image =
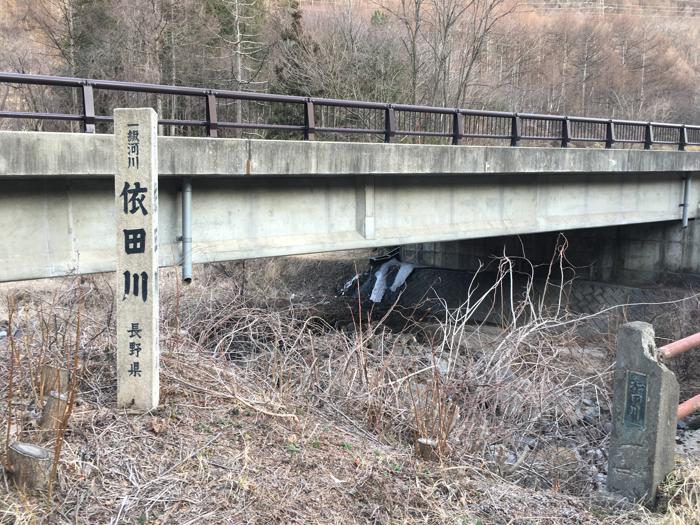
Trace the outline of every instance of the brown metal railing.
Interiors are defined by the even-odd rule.
[[[78,114],[14,111],[0,111],[0,118],[81,122],[85,133],[96,133],[96,124],[113,122],[111,115],[98,115],[95,111],[95,91],[115,91],[192,97],[204,100],[205,108],[201,119],[159,119],[161,125],[204,127],[209,137],[217,137],[219,129],[266,130],[301,133],[305,140],[314,140],[317,133],[340,134],[362,134],[383,137],[384,142],[392,142],[398,137],[433,137],[449,139],[452,144],[459,144],[465,139],[491,139],[508,141],[511,146],[518,146],[523,141],[553,141],[564,147],[576,142],[591,142],[604,144],[607,149],[617,144],[638,144],[649,150],[655,145],[673,146],[682,151],[688,146],[700,146],[700,126],[693,125],[492,111],[319,98],[176,86],[12,73],[0,73],[0,82],[8,84],[37,85],[72,88],[81,91],[82,111]],[[246,101],[267,104],[281,104],[302,110],[297,122],[279,123],[275,122],[223,121],[218,119],[218,103],[223,100]],[[326,118],[328,112],[337,109],[350,113],[366,112],[367,119],[341,118],[339,126],[334,118]],[[365,122],[360,125],[347,126],[348,122]]]
[[[670,343],[658,349],[660,356],[665,360],[671,359],[691,350],[700,347],[700,332],[680,340]],[[700,393],[679,405],[677,413],[677,419],[681,420],[686,418],[695,412],[700,411]]]

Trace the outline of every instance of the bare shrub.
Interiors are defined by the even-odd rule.
[[[417,447],[419,438],[434,443],[436,455],[444,462],[463,463],[529,486],[554,488],[580,495],[596,488],[591,473],[604,465],[605,422],[610,406],[609,370],[581,373],[586,361],[576,339],[576,326],[561,303],[566,283],[547,281],[546,287],[555,300],[546,302],[533,297],[533,271],[522,296],[513,284],[515,261],[506,257],[499,259],[497,279],[488,290],[472,290],[467,301],[456,310],[445,310],[434,339],[419,342],[420,328],[409,320],[403,333],[394,332],[384,323],[394,308],[377,320],[359,304],[354,306],[354,331],[337,331],[299,306],[258,306],[234,286],[202,286],[200,291],[179,300],[181,328],[192,344],[213,354],[234,357],[240,365],[239,380],[247,379],[294,400],[297,406],[319,407],[351,422],[359,432],[383,443]],[[474,313],[486,307],[499,310],[500,328],[474,321]],[[562,264],[563,249],[553,260],[547,275],[565,275],[555,267]]]
[[[54,295],[22,293],[17,302],[19,378],[12,408],[23,420],[22,436],[32,436],[33,387],[26,370],[40,359],[68,365],[67,346],[80,349],[75,409],[66,429],[53,502],[24,501],[0,487],[0,504],[16,523],[100,523],[125,519],[174,523],[220,522],[403,523],[515,523],[546,515],[545,523],[640,523],[641,513],[597,517],[588,511],[589,501],[564,494],[591,495],[597,485],[593,471],[604,472],[609,403],[609,372],[590,360],[577,342],[576,322],[559,304],[565,285],[555,256],[547,285],[555,301],[533,299],[531,275],[522,295],[513,284],[515,267],[527,267],[526,262],[501,257],[496,281],[487,289],[473,288],[467,302],[430,323],[418,322],[394,306],[381,315],[361,303],[347,305],[354,325],[338,330],[314,315],[311,307],[252,294],[258,288],[227,277],[215,268],[203,268],[191,286],[179,286],[176,272],[166,271],[161,282],[161,405],[152,413],[132,417],[117,409],[111,287],[103,277],[67,281]],[[476,322],[475,311],[494,310],[498,325]],[[416,457],[418,439],[428,440],[434,455]],[[387,318],[406,316],[403,331]],[[9,360],[0,360],[0,377],[7,377]],[[84,302],[77,331],[78,297]],[[0,394],[6,399],[6,381],[0,381]]]

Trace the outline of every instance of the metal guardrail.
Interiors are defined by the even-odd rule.
[[[0,82],[8,84],[37,85],[73,88],[81,91],[82,113],[76,114],[37,112],[0,111],[0,118],[82,122],[83,132],[96,133],[96,124],[113,122],[112,116],[95,114],[95,91],[113,91],[194,97],[205,100],[203,119],[159,119],[159,125],[204,127],[209,137],[218,137],[218,129],[269,130],[302,133],[305,140],[314,140],[316,133],[377,135],[388,143],[399,137],[434,137],[450,139],[452,144],[459,144],[465,139],[495,139],[508,141],[512,147],[529,140],[558,142],[564,148],[575,142],[600,143],[611,149],[615,144],[639,144],[649,150],[655,145],[675,146],[682,151],[688,146],[700,146],[700,126],[693,125],[553,115],[491,111],[307,97],[115,81],[8,73],[0,73]],[[218,102],[230,100],[289,105],[302,110],[297,122],[280,123],[218,120]],[[346,111],[345,117],[336,118],[335,109]],[[347,123],[361,123],[358,127]]]
[[[671,359],[689,351],[700,347],[700,332],[680,340],[670,343],[658,349],[660,356],[665,360]],[[677,413],[677,419],[681,420],[686,418],[695,412],[700,411],[700,393],[679,405]]]

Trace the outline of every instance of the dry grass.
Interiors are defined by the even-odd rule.
[[[16,294],[20,373],[11,408],[3,412],[0,429],[14,413],[14,437],[52,447],[56,438],[37,431],[33,379],[38,361],[65,363],[75,342],[78,297],[84,306],[79,340],[80,376],[74,410],[64,435],[57,481],[52,498],[22,495],[0,476],[0,523],[367,523],[542,524],[635,523],[652,519],[643,509],[611,510],[596,505],[597,489],[590,472],[606,461],[594,453],[606,447],[605,421],[610,407],[609,371],[593,372],[561,312],[553,314],[527,300],[510,302],[509,324],[500,328],[474,326],[469,318],[479,302],[490,301],[503,286],[477,296],[435,326],[417,325],[408,318],[402,331],[354,306],[354,329],[338,331],[316,315],[313,305],[269,305],[245,292],[237,275],[226,278],[214,269],[201,270],[193,286],[180,288],[173,272],[163,274],[161,295],[162,339],[161,403],[157,411],[135,416],[116,409],[115,358],[111,286],[106,278],[68,279],[51,296],[37,292]],[[417,438],[428,438],[436,442],[436,460],[416,457]],[[7,396],[8,360],[0,359],[0,395]],[[668,516],[682,512],[683,489]],[[505,266],[500,279],[509,279]]]
[[[686,465],[672,474],[663,488],[669,500],[668,509],[663,521],[664,525],[684,525],[696,523],[700,523],[700,466],[690,466]]]

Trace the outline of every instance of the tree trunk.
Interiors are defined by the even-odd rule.
[[[582,115],[586,116],[586,91],[588,76],[589,47],[589,42],[588,37],[585,42],[584,55],[584,61],[582,73],[581,86],[581,95]]]
[[[431,461],[435,461],[439,459],[437,452],[437,443],[435,440],[427,438],[418,438],[417,441],[417,450],[418,456],[423,459]]]
[[[67,392],[69,384],[69,373],[67,369],[61,368],[51,365],[43,365],[41,369],[39,388],[40,398],[42,399],[47,396],[50,392],[55,391],[61,393]]]
[[[645,28],[642,50],[642,56],[640,88],[639,100],[638,115],[641,115],[644,107],[644,103],[645,93],[644,89],[645,87],[646,65],[647,51],[647,34]]]
[[[170,5],[171,20],[170,21],[171,26],[170,35],[171,70],[171,76],[170,81],[173,86],[177,84],[177,79],[175,43],[175,38],[174,33],[175,23],[174,8],[175,0],[171,0]],[[176,101],[175,96],[170,96],[170,118],[175,121],[176,115]],[[176,125],[170,125],[170,136],[176,136]]]
[[[68,394],[55,391],[51,391],[44,407],[40,421],[40,427],[44,430],[57,430],[62,427],[68,404]]]
[[[15,442],[8,447],[8,460],[11,473],[15,483],[20,489],[33,492],[47,490],[49,483],[52,463],[49,451],[41,447],[32,444]]]

